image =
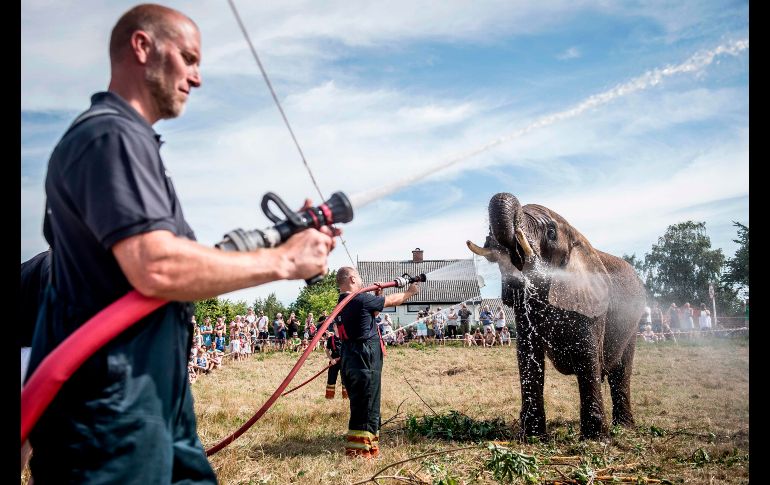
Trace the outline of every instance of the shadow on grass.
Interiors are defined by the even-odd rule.
[[[286,436],[281,439],[274,440],[255,447],[251,450],[250,454],[258,458],[259,456],[266,455],[279,458],[282,457],[305,456],[335,455],[343,453],[345,441],[342,433],[327,433],[311,437]]]

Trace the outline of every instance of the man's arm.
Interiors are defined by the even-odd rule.
[[[169,300],[190,301],[209,298],[240,289],[282,279],[305,279],[327,272],[327,255],[335,247],[328,228],[323,228],[323,232],[310,229],[295,234],[279,247],[245,252],[227,252],[204,246],[194,241],[179,237],[168,231],[158,230],[129,237],[118,242],[111,248],[115,257],[131,285],[143,295]]]
[[[403,304],[407,300],[420,291],[420,286],[416,283],[411,283],[405,292],[392,294],[385,296],[385,301],[383,307],[399,306]]]

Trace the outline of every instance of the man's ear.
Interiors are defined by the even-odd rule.
[[[152,49],[153,39],[145,32],[137,29],[131,36],[131,50],[137,61],[143,65],[147,63]]]

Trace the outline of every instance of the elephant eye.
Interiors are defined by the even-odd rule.
[[[556,240],[556,232],[555,228],[551,227],[548,227],[546,234],[547,238],[550,240]]]

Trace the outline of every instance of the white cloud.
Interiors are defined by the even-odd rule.
[[[562,60],[566,60],[579,58],[582,54],[578,48],[574,46],[572,46],[556,56],[557,59]]]

